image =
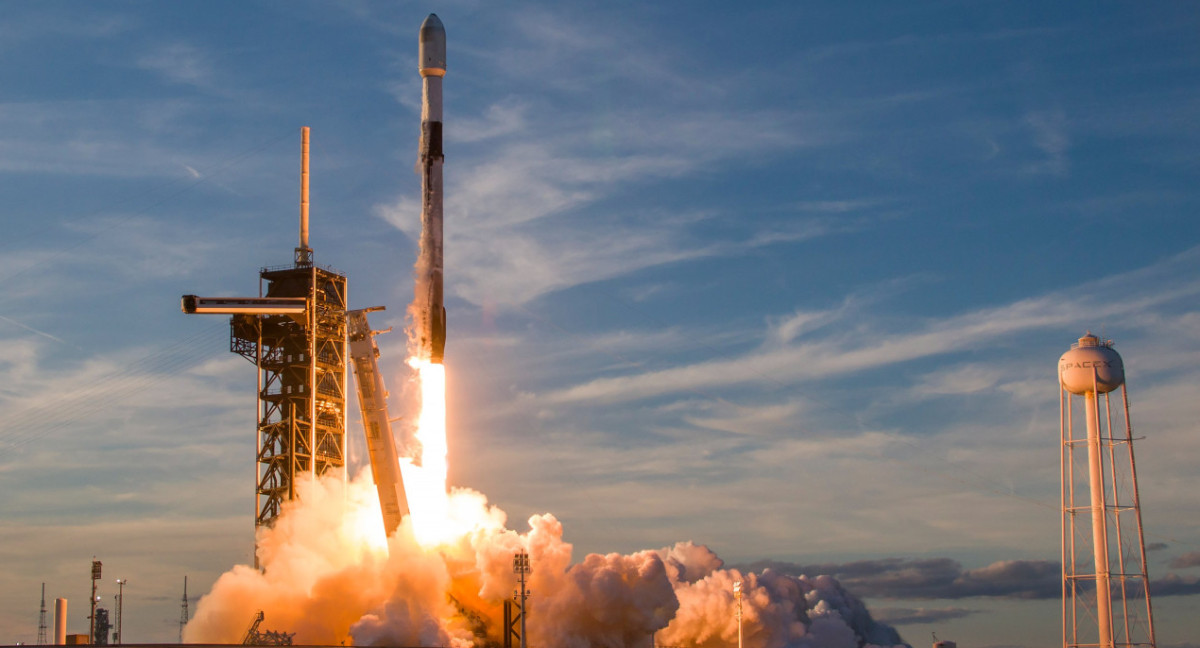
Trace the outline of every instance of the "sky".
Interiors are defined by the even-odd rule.
[[[432,10],[448,30],[445,118],[447,350],[450,482],[485,493],[519,531],[531,514],[553,512],[577,555],[662,548],[687,539],[710,547],[728,563],[832,573],[915,647],[937,635],[965,646],[1051,647],[1060,641],[1057,357],[1088,329],[1114,340],[1126,363],[1150,570],[1160,647],[1197,647],[1193,614],[1200,606],[1200,398],[1200,161],[1200,8],[1191,3],[873,2],[432,2],[11,2],[0,27],[0,644],[36,640],[39,594],[71,599],[70,632],[85,631],[91,558],[103,560],[106,604],[126,577],[126,641],[175,641],[185,573],[193,603],[225,569],[253,560],[254,368],[229,350],[227,319],[182,315],[179,295],[255,295],[260,267],[290,263],[297,238],[299,127],[312,127],[312,244],[317,262],[347,273],[352,307],[388,306],[372,323],[403,329],[419,227],[417,27]],[[404,339],[381,336],[382,364],[395,394],[405,391]],[[351,467],[367,464],[357,414],[351,414]]]

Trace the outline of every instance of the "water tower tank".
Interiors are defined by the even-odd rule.
[[[1106,393],[1113,391],[1124,383],[1124,372],[1122,358],[1111,346],[1111,342],[1103,341],[1088,332],[1068,351],[1062,355],[1059,361],[1059,378],[1064,389],[1075,394],[1084,394],[1089,392]]]

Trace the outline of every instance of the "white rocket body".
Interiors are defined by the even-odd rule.
[[[423,81],[421,127],[418,167],[422,182],[422,201],[420,255],[417,266],[419,273],[415,303],[421,355],[438,364],[443,362],[446,332],[446,318],[443,300],[443,212],[442,79],[446,72],[446,37],[443,25],[435,14],[430,14],[422,24],[419,34],[419,70]]]

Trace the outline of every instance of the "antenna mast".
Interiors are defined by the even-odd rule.
[[[37,645],[47,645],[47,612],[45,600],[45,582],[42,583],[39,623],[37,641]]]
[[[181,605],[181,614],[179,624],[179,642],[183,644],[183,635],[184,629],[189,620],[189,607],[187,593],[187,577],[185,574],[182,600]]]

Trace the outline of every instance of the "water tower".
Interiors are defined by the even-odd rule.
[[[1060,384],[1063,648],[1088,647],[1155,646],[1155,642],[1133,448],[1133,439],[1122,359],[1109,342],[1087,333],[1060,358],[1058,370]]]

